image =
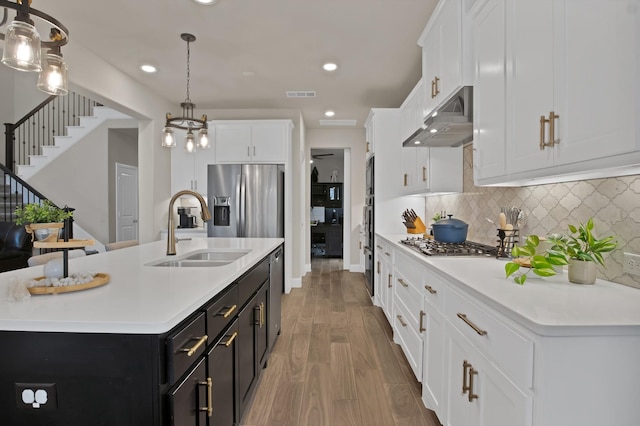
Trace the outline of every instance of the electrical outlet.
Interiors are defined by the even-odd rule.
[[[56,409],[57,407],[57,391],[55,383],[15,383],[16,401],[18,408],[43,410]]]
[[[623,272],[630,274],[636,275],[640,275],[640,255],[628,253],[624,253],[624,257]]]

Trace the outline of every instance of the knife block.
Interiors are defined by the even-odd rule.
[[[413,223],[415,227],[416,228],[407,228],[407,232],[411,234],[422,234],[426,233],[426,227],[424,223],[422,221],[420,217],[417,217],[415,221]]]

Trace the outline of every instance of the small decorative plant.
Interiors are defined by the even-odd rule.
[[[24,207],[17,207],[15,211],[16,218],[15,222],[19,225],[37,223],[52,223],[61,222],[73,216],[73,211],[65,211],[64,209],[56,207],[50,200],[45,200],[41,203],[32,203],[24,205]]]
[[[609,236],[599,239],[594,236],[592,231],[594,227],[593,219],[591,217],[585,224],[581,224],[577,227],[573,225],[568,226],[571,235],[559,234],[550,235],[548,238],[553,245],[549,252],[559,256],[564,255],[567,259],[571,259],[592,262],[605,266],[602,254],[613,251],[617,246],[614,236]]]
[[[561,253],[554,252],[550,250],[543,253],[538,253],[538,247],[541,239],[536,235],[529,235],[526,240],[525,244],[521,246],[514,246],[511,252],[514,260],[505,264],[506,278],[517,272],[522,268],[526,268],[527,270],[514,277],[514,282],[523,285],[527,278],[527,274],[532,271],[535,274],[542,277],[552,276],[556,274],[554,266],[566,265],[568,262],[565,256]]]

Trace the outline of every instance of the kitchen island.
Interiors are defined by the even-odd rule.
[[[3,413],[3,425],[39,424],[68,425],[152,425],[226,423],[238,420],[251,397],[255,383],[268,357],[268,320],[275,320],[269,307],[270,293],[282,294],[283,283],[270,282],[272,255],[283,243],[282,239],[249,239],[199,238],[178,243],[176,256],[165,256],[166,243],[161,241],[115,251],[70,260],[69,272],[102,272],[110,275],[110,282],[102,287],[72,293],[34,296],[23,302],[8,302],[9,278],[30,279],[43,275],[43,267],[39,266],[0,274],[0,340],[3,350],[0,356],[0,409]],[[242,252],[248,253],[227,265],[212,267],[183,267],[149,266],[165,260],[179,260],[189,255],[213,251]]]
[[[456,426],[483,424],[513,426],[549,426],[614,424],[618,426],[634,426],[640,423],[640,412],[635,391],[640,374],[640,364],[636,361],[640,350],[640,290],[601,280],[594,285],[569,284],[566,272],[543,279],[531,274],[523,287],[505,277],[504,260],[487,257],[426,256],[398,242],[407,235],[377,234],[376,247],[379,261],[375,303],[383,307],[394,329],[394,339],[402,348],[418,380],[422,382],[423,403],[436,412],[443,425]]]

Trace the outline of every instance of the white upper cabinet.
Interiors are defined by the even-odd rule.
[[[401,178],[402,187],[401,192],[405,195],[435,193],[454,193],[463,191],[463,147],[403,147],[401,158],[402,173]]]
[[[214,121],[215,137],[215,152],[218,163],[259,163],[282,164],[287,163],[289,149],[291,141],[293,124],[290,120],[238,120],[234,121]]]
[[[637,71],[640,67],[640,8],[637,0],[543,0],[532,2],[509,0],[488,0],[480,5],[473,17],[474,49],[475,53],[474,110],[475,177],[478,184],[522,184],[581,179],[629,174],[620,167],[640,164],[640,143],[638,122],[640,87],[637,81]]]
[[[373,155],[373,149],[375,145],[375,160],[374,175],[375,198],[376,202],[397,197],[400,189],[397,177],[400,164],[401,143],[400,138],[400,113],[398,108],[374,108],[370,112],[365,123],[368,147],[367,158]]]
[[[462,0],[440,0],[424,31],[418,43],[423,49],[422,57],[423,67],[423,117],[429,113],[464,85],[470,84],[472,75],[469,71],[470,59],[470,51],[468,53],[466,35],[468,31],[467,26],[463,24],[463,13]]]
[[[171,159],[171,184],[172,194],[182,190],[192,190],[206,196],[207,192],[207,168],[208,164],[215,164],[215,151],[212,147],[207,149],[199,149],[191,153],[185,151],[181,145],[187,133],[178,129],[175,136],[177,143],[176,147],[172,148]]]

